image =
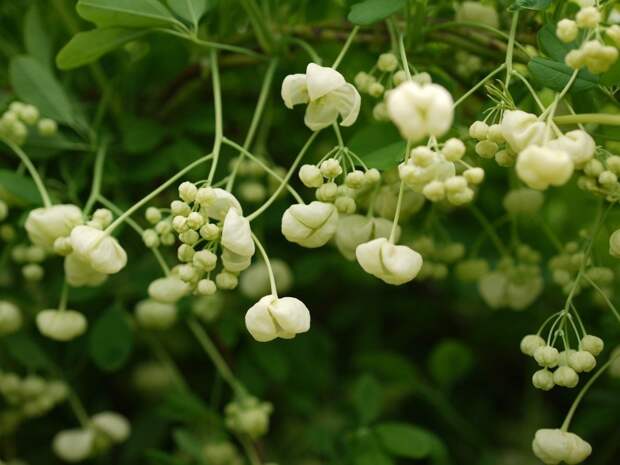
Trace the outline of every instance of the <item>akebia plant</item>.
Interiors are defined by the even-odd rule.
[[[620,458],[617,442],[620,313],[615,305],[620,253],[620,106],[620,5],[610,0],[494,0],[476,1],[376,0],[78,0],[30,1],[0,4],[8,34],[0,33],[0,221],[0,462],[9,464],[69,462],[186,465],[395,465],[401,463],[529,463],[536,457],[545,464],[616,463]],[[519,350],[534,361],[521,380],[513,354]],[[600,393],[575,413],[595,383]],[[517,392],[525,378],[528,394]]]

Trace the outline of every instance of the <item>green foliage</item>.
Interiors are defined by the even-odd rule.
[[[124,365],[132,351],[133,343],[133,332],[127,320],[127,317],[122,310],[116,307],[112,307],[101,315],[94,324],[89,339],[89,353],[96,365],[102,370],[108,372],[116,371]]]
[[[348,16],[349,21],[355,24],[362,25],[369,25],[386,18],[401,9],[406,5],[406,0],[365,0],[353,5]]]
[[[35,206],[41,204],[41,198],[34,182],[29,178],[9,170],[2,169],[0,172],[0,192],[5,200],[10,204],[26,206]]]
[[[514,0],[514,2],[510,8],[512,11],[525,10],[523,9],[532,10],[546,10],[553,2],[553,0]]]
[[[122,27],[135,28],[166,27],[177,23],[174,17],[169,10],[156,0],[132,0],[130,3],[122,0],[79,0],[76,6],[77,12],[82,18],[95,24],[99,27]]]
[[[549,59],[541,57],[533,57],[528,64],[528,69],[536,80],[542,85],[556,91],[561,91],[568,83],[574,71],[565,64]],[[581,70],[578,74],[572,87],[573,92],[582,92],[593,88],[597,86],[599,79],[586,70]]]

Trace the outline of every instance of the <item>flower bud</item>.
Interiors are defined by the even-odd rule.
[[[467,169],[463,172],[463,176],[469,184],[474,184],[476,185],[481,183],[484,179],[485,174],[484,169],[477,167]]]
[[[220,188],[204,188],[209,189],[208,202],[200,204],[203,206],[203,213],[210,218],[220,221],[224,219],[226,215],[231,208],[237,211],[238,215],[242,215],[242,209],[237,199],[229,192]]]
[[[320,187],[323,183],[323,176],[320,169],[315,165],[304,164],[300,169],[299,173],[299,177],[302,182],[306,187],[311,188],[316,188]]]
[[[453,162],[461,159],[465,155],[466,149],[465,145],[460,139],[454,138],[449,138],[445,143],[441,150],[443,154],[447,160]]]
[[[72,247],[75,254],[82,260],[88,262],[93,269],[101,273],[110,274],[118,273],[127,263],[127,255],[116,239],[108,235],[102,231],[88,226],[76,226],[71,232],[70,238]]]
[[[29,213],[25,223],[25,228],[32,243],[44,248],[47,251],[53,251],[53,245],[57,238],[62,237],[69,236],[74,227],[83,223],[82,211],[76,206],[68,204],[62,204],[44,208],[38,208],[33,210]]]
[[[22,324],[22,316],[18,307],[14,304],[8,301],[0,301],[0,336],[11,334],[19,330]]]
[[[507,212],[514,215],[533,215],[539,211],[543,204],[544,200],[544,195],[538,191],[526,188],[519,188],[508,192],[503,201],[503,205]]]
[[[552,368],[558,364],[559,358],[559,354],[558,350],[554,347],[545,345],[540,347],[535,350],[533,356],[537,363],[542,367]]]
[[[157,248],[159,245],[160,239],[159,241],[159,236],[155,230],[151,229],[145,229],[142,235],[142,239],[144,243],[147,248]]]
[[[217,240],[220,236],[221,231],[219,227],[215,224],[209,223],[200,228],[200,236],[208,241],[212,241]]]
[[[273,410],[272,404],[265,402],[259,402],[257,398],[247,397],[238,401],[228,404],[225,409],[226,421],[226,426],[234,432],[247,435],[255,439],[267,433],[269,426],[269,417]]]
[[[191,212],[187,217],[187,223],[188,227],[194,230],[198,230],[205,222],[204,218],[200,213],[196,212]]]
[[[476,1],[466,1],[458,6],[456,13],[456,20],[463,22],[472,22],[481,23],[494,28],[499,28],[499,19],[498,14],[494,7],[489,5],[485,5]]]
[[[40,265],[36,264],[26,264],[22,269],[22,275],[26,280],[34,282],[39,281],[43,278],[44,274],[44,269]]]
[[[73,429],[69,430],[63,430],[59,432],[54,436],[52,448],[54,452],[61,460],[72,463],[79,462],[85,460],[93,453],[95,444],[95,433],[90,429]]]
[[[38,123],[37,129],[40,135],[44,137],[49,137],[53,136],[57,133],[58,127],[56,121],[46,118],[42,118]]]
[[[570,388],[575,387],[579,381],[579,377],[576,371],[572,368],[568,366],[561,366],[553,373],[554,382],[559,386]]]
[[[406,74],[404,70],[400,70],[396,72],[395,72],[393,76],[393,82],[394,86],[398,86],[407,81],[408,79]]]
[[[502,134],[510,147],[514,152],[518,153],[530,145],[539,145],[544,141],[545,127],[545,123],[539,121],[537,116],[520,110],[510,110],[504,112],[503,117],[501,122]]]
[[[380,71],[385,72],[391,72],[395,71],[399,63],[397,57],[392,53],[384,53],[379,56],[377,63],[377,67]]]
[[[558,22],[556,29],[556,34],[559,39],[563,42],[568,43],[573,42],[577,38],[578,32],[578,27],[576,22],[568,19],[563,19]]]
[[[555,385],[552,373],[546,369],[542,369],[535,372],[532,378],[532,381],[535,388],[540,389],[544,391],[548,391],[552,389]]]
[[[151,298],[157,301],[165,303],[175,303],[187,294],[190,290],[189,285],[177,277],[173,276],[166,277],[157,279],[150,284],[148,289],[148,293]]]
[[[580,346],[581,350],[587,351],[596,357],[603,351],[604,347],[604,343],[602,339],[596,336],[592,335],[585,335],[580,342]]]
[[[568,356],[568,365],[572,368],[578,373],[583,372],[590,372],[596,365],[596,360],[592,354],[584,350],[575,351]]]
[[[110,411],[106,411],[93,415],[90,420],[93,427],[96,431],[106,436],[107,439],[114,443],[120,443],[126,441],[130,434],[130,425],[128,420],[123,416],[115,412]]]
[[[420,270],[423,262],[421,255],[407,246],[401,246],[395,245],[384,238],[379,238],[360,245],[356,248],[356,257],[358,262],[367,273],[371,274],[389,284],[400,285],[413,280]]]
[[[320,171],[324,178],[332,179],[340,175],[343,171],[339,161],[333,158],[328,158],[321,163],[320,167]]]
[[[235,289],[238,285],[238,279],[237,275],[228,271],[222,271],[216,275],[215,280],[217,287],[224,290],[230,290]]]
[[[136,306],[135,310],[137,322],[144,328],[154,330],[166,330],[173,326],[177,318],[177,310],[175,305],[171,303],[165,303],[150,299],[146,299],[139,302]]]
[[[596,143],[588,133],[582,130],[573,130],[549,142],[545,147],[566,152],[571,158],[574,164],[579,167],[583,166],[594,157]]]
[[[216,267],[217,261],[217,256],[212,252],[208,250],[202,250],[193,254],[192,262],[194,266],[206,272],[212,271]]]
[[[593,6],[588,6],[580,9],[575,18],[576,20],[576,25],[580,28],[586,28],[591,29],[597,27],[601,20],[601,14],[597,7]]]
[[[487,135],[489,130],[489,126],[483,121],[474,121],[469,128],[469,134],[471,138],[481,141],[487,138]]]
[[[75,338],[86,332],[87,320],[81,313],[73,310],[65,310],[47,309],[38,313],[36,319],[36,323],[39,330],[45,336],[58,341],[67,341]]]
[[[186,181],[179,185],[178,190],[179,196],[184,202],[191,203],[196,199],[197,191],[198,190],[195,184],[190,182]],[[179,214],[181,213],[176,213]]]
[[[296,243],[304,247],[313,248],[320,247],[332,238],[337,228],[338,214],[334,205],[322,202],[314,201],[307,205],[301,204],[293,205],[286,210],[282,218],[282,222],[281,227],[282,233],[288,241]]]
[[[569,465],[575,465],[584,461],[590,455],[592,450],[590,444],[585,441],[575,434],[557,429],[539,429],[536,433],[532,444],[532,448],[535,455],[543,462],[548,465],[555,465],[564,462]]]
[[[213,280],[209,279],[201,279],[197,285],[197,292],[201,295],[206,296],[210,296],[215,294],[217,290],[216,284]]]
[[[538,348],[547,346],[544,339],[538,335],[530,334],[532,335],[527,335],[521,340],[520,347],[521,352],[526,355],[530,356],[534,356],[534,354]]]
[[[267,295],[261,299],[247,311],[245,318],[246,327],[254,339],[260,342],[266,342],[278,338],[292,339],[296,334],[307,332],[310,327],[310,313],[306,306],[299,300],[295,298],[289,297],[278,298],[272,295]]]
[[[84,260],[76,254],[71,253],[65,257],[64,264],[65,277],[69,285],[76,287],[81,287],[85,286],[92,287],[96,287],[102,284],[106,280],[108,275],[100,272],[92,268],[90,262]]]

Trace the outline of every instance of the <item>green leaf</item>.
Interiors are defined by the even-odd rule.
[[[122,367],[128,358],[131,352],[133,344],[133,333],[125,315],[123,311],[117,308],[113,307],[100,316],[96,322],[90,335],[89,344],[89,351],[92,358],[96,365],[101,369],[105,371],[115,371]]]
[[[76,119],[69,99],[64,90],[49,69],[48,69],[36,59],[30,56],[21,55],[13,58],[10,63],[9,68],[10,81],[18,97],[22,100],[38,107],[42,115],[49,117],[63,123],[71,125],[75,123]]]
[[[361,2],[353,5],[347,19],[353,23],[359,25],[368,25],[384,19],[401,9],[407,4],[406,0],[365,0]]]
[[[121,27],[138,28],[165,27],[177,23],[177,20],[172,16],[171,12],[156,0],[79,0],[76,7],[78,14],[83,18],[94,23],[100,27]]]
[[[537,34],[537,39],[542,50],[546,55],[555,61],[563,63],[567,53],[578,46],[577,41],[566,43],[557,38],[555,25],[551,24],[547,24],[541,28]]]
[[[552,0],[515,0],[509,9],[510,11],[514,11],[526,9],[533,10],[545,10],[552,4]]]
[[[187,463],[185,461],[177,457],[168,454],[162,451],[154,450],[147,450],[145,453],[146,462],[150,465],[184,465]]]
[[[360,424],[367,425],[377,418],[381,412],[383,397],[382,388],[378,381],[373,377],[369,375],[364,375],[357,380],[353,387],[352,400],[358,415]]]
[[[45,26],[42,21],[38,4],[34,3],[29,9],[25,16],[24,31],[24,42],[27,53],[35,58],[45,66],[50,67],[52,58],[52,41]]]
[[[600,80],[600,84],[604,86],[615,86],[620,85],[620,58],[614,64],[607,72],[601,75]]]
[[[383,423],[375,427],[374,431],[384,449],[391,454],[398,457],[417,459],[421,459],[427,457],[431,454],[434,444],[435,438],[425,430],[416,426],[404,423]]]
[[[22,365],[30,370],[45,370],[52,366],[50,361],[46,354],[31,338],[26,332],[19,332],[5,337],[4,342],[10,355]]]
[[[27,206],[34,206],[42,204],[42,200],[38,190],[34,182],[28,177],[21,175],[9,170],[0,170],[0,198],[12,205],[13,204]]]
[[[165,398],[157,410],[160,416],[167,419],[185,422],[199,421],[203,421],[212,414],[208,407],[200,398],[189,392],[183,391],[172,391]]]
[[[157,122],[151,119],[131,117],[123,120],[122,124],[123,146],[126,151],[133,154],[138,153],[143,153],[148,152],[156,148],[162,141],[166,134],[165,128]]]
[[[387,170],[396,166],[403,160],[406,148],[406,144],[403,140],[398,142],[392,143],[361,157],[365,164],[370,168],[375,168],[381,170]]]
[[[204,447],[198,439],[185,430],[181,429],[176,429],[173,434],[174,440],[179,450],[185,453],[194,459],[199,464],[205,464],[205,456],[203,448]]]
[[[462,378],[469,372],[473,365],[474,359],[472,352],[467,346],[456,340],[444,340],[435,346],[429,358],[429,369],[434,380],[439,384],[446,387],[452,386],[455,382]]]
[[[572,76],[573,70],[566,65],[550,59],[541,57],[533,57],[528,64],[528,69],[535,79],[542,85],[556,91],[562,91]],[[592,88],[598,86],[598,78],[584,69],[578,73],[577,77],[571,89],[576,92],[581,92]]]
[[[167,0],[168,5],[171,10],[180,17],[186,20],[196,28],[202,17],[212,5],[206,0]]]
[[[70,41],[61,49],[56,58],[56,63],[59,68],[65,70],[76,68],[93,62],[108,53],[128,42],[136,39],[149,32],[146,30],[138,30],[129,28],[111,27],[112,28],[97,29],[79,33],[72,37]]]
[[[355,439],[354,450],[354,465],[393,465],[393,462],[389,455],[382,448],[376,435],[371,432],[366,430],[361,432]]]

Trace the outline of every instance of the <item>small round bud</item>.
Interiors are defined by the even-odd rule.
[[[195,254],[196,253],[194,249],[191,245],[186,244],[182,244],[178,247],[177,252],[177,258],[182,262],[188,262],[192,261]]]
[[[12,303],[7,301],[0,301],[0,335],[7,335],[16,332],[22,326],[22,316],[18,307]]]
[[[587,335],[582,338],[580,342],[580,346],[581,350],[587,351],[596,357],[603,351],[604,347],[604,343],[602,339],[596,336],[592,335]]]
[[[5,220],[8,216],[9,210],[8,205],[2,200],[0,200],[0,222]]]
[[[554,377],[552,373],[546,369],[542,369],[535,372],[532,378],[532,382],[535,388],[547,391],[551,390],[555,386]]]
[[[424,146],[418,146],[411,150],[410,156],[414,164],[421,167],[427,167],[431,165],[436,159],[435,153],[428,147]]]
[[[171,222],[166,220],[163,220],[158,222],[155,226],[155,230],[158,234],[163,235],[171,232],[172,230],[172,226]]]
[[[202,187],[197,190],[197,192],[194,200],[202,206],[208,206],[214,202],[217,198],[217,195],[214,189],[210,187]]]
[[[177,233],[181,233],[186,231],[190,228],[187,224],[187,218],[184,216],[178,215],[173,218],[172,223],[172,227]]]
[[[41,247],[33,245],[27,248],[25,252],[25,257],[27,262],[34,263],[40,263],[44,261],[46,254],[45,250]]]
[[[503,135],[502,128],[500,124],[494,124],[490,126],[489,127],[487,137],[488,140],[495,143],[500,144],[505,142],[505,139]]]
[[[592,354],[584,350],[571,352],[568,357],[568,365],[572,368],[578,373],[583,372],[590,372],[596,365],[596,360]]]
[[[364,172],[359,170],[355,170],[348,173],[345,178],[345,185],[352,189],[359,189],[364,186],[365,181],[365,177]]]
[[[170,246],[174,244],[176,240],[175,236],[171,231],[160,236],[161,245],[162,244],[166,246]]]
[[[370,185],[376,184],[376,183],[380,182],[381,178],[381,174],[377,169],[373,168],[369,169],[365,173],[366,182]]]
[[[382,96],[385,90],[384,86],[381,83],[377,82],[373,82],[368,88],[368,94],[376,98]]]
[[[197,189],[196,185],[188,181],[185,181],[179,185],[178,192],[181,199],[186,202],[189,203],[193,202],[196,198],[197,193],[198,189]]]
[[[332,179],[342,174],[342,168],[338,160],[333,158],[330,158],[323,161],[320,166],[320,170],[322,174],[325,178]]]
[[[433,202],[441,201],[445,196],[445,187],[443,182],[436,180],[434,180],[424,186],[422,193],[427,199]]]
[[[217,256],[212,252],[208,250],[201,250],[194,254],[192,262],[194,266],[206,272],[212,271],[216,267],[217,261]]]
[[[179,234],[179,238],[183,243],[191,245],[195,244],[200,238],[200,236],[198,232],[194,230],[190,229],[188,230],[183,232]]]
[[[454,193],[462,191],[467,188],[467,183],[466,179],[462,176],[453,176],[444,181],[444,185],[447,192]]]
[[[537,363],[542,367],[552,368],[558,364],[559,358],[559,353],[557,349],[551,346],[544,345],[540,347],[535,350],[533,356]]]
[[[538,335],[530,334],[532,335],[527,335],[521,340],[520,347],[521,352],[526,355],[530,356],[534,356],[536,350],[541,347],[545,347],[546,343],[544,339]]]
[[[601,14],[597,7],[593,6],[588,6],[580,9],[575,18],[576,24],[579,28],[586,28],[591,29],[597,27],[601,20]]]
[[[515,157],[512,153],[507,150],[499,150],[495,155],[495,160],[498,165],[502,167],[510,167],[514,165],[515,161]]]
[[[170,205],[172,215],[185,217],[191,213],[191,207],[185,202],[177,200],[174,200]]]
[[[393,81],[394,86],[398,86],[407,80],[407,76],[404,70],[400,70],[396,72],[395,72],[392,79]]]
[[[447,160],[453,162],[461,159],[465,155],[466,149],[465,145],[460,139],[454,138],[449,138],[445,143],[442,149],[442,152]]]
[[[58,132],[58,126],[55,120],[44,118],[38,122],[37,128],[40,135],[44,137],[49,137],[53,136]]]
[[[432,83],[432,78],[430,74],[426,72],[421,72],[413,75],[411,79],[414,82],[420,85],[424,86]]]
[[[378,121],[389,121],[389,115],[387,109],[387,105],[382,101],[376,104],[373,108],[372,115],[373,113],[373,118]]]
[[[577,385],[579,381],[579,377],[576,371],[572,368],[568,366],[560,366],[553,374],[553,379],[556,385],[569,388],[573,388]]]
[[[498,144],[489,140],[484,140],[477,143],[475,147],[476,153],[481,157],[486,159],[490,159],[494,157],[498,151]]]
[[[142,235],[142,238],[144,243],[147,248],[155,248],[159,246],[159,235],[152,229],[145,229]]]
[[[231,290],[236,288],[238,284],[238,277],[234,274],[226,271],[222,271],[216,275],[215,279],[217,287],[226,290]]]
[[[204,218],[200,213],[196,212],[191,212],[187,217],[187,224],[190,229],[197,230],[205,223],[205,219]]]
[[[333,202],[336,198],[338,194],[338,186],[334,182],[330,182],[324,184],[316,190],[316,196],[318,200],[325,202]]]
[[[476,121],[469,127],[469,134],[471,138],[475,139],[480,141],[486,139],[489,130],[489,126],[485,122],[481,121]]]
[[[36,264],[29,264],[22,267],[22,274],[26,280],[31,281],[39,281],[43,278],[44,274],[44,269],[40,265]]]
[[[217,225],[209,223],[205,225],[200,228],[200,236],[208,241],[212,241],[218,239],[220,235],[220,229]]]
[[[356,204],[354,198],[343,196],[336,199],[334,204],[337,209],[339,213],[346,214],[353,214],[356,210]]]
[[[384,53],[379,56],[377,63],[377,67],[380,71],[385,72],[391,72],[395,71],[398,66],[398,60],[396,56],[392,53]]]
[[[563,19],[558,22],[556,29],[556,35],[562,42],[569,43],[573,41],[577,38],[578,31],[578,27],[576,22],[568,19]]]
[[[305,164],[300,168],[299,173],[299,177],[301,181],[306,187],[311,188],[316,188],[320,187],[323,183],[323,176],[320,169],[315,165]]]
[[[70,237],[58,237],[54,242],[53,247],[54,253],[62,256],[66,256],[70,254],[73,250],[71,243]]]
[[[92,216],[92,220],[99,224],[103,230],[104,229],[111,224],[113,220],[113,215],[110,209],[102,208],[95,211]]]
[[[162,217],[161,211],[158,208],[154,207],[148,207],[145,212],[145,217],[146,219],[149,223],[154,225],[161,221]]]
[[[18,111],[19,116],[23,122],[29,125],[35,125],[39,119],[40,114],[38,109],[32,105],[23,105],[19,112]]]
[[[475,185],[479,184],[483,181],[485,173],[483,169],[478,167],[473,167],[475,168],[470,168],[464,171],[463,175],[469,184],[475,184]]]
[[[612,171],[606,170],[600,174],[598,178],[598,182],[602,185],[607,187],[611,187],[612,186],[618,182],[618,179],[616,175]]]
[[[197,289],[198,293],[205,296],[210,296],[215,294],[217,290],[216,284],[213,280],[207,279],[202,279],[198,282]]]

